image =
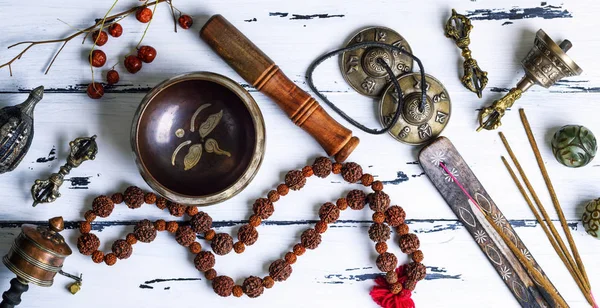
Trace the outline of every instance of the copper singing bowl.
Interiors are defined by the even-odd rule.
[[[177,76],[167,80],[158,85],[145,96],[136,112],[132,126],[131,141],[137,165],[145,181],[159,194],[172,201],[185,204],[206,205],[217,203],[236,195],[250,182],[258,170],[263,158],[265,143],[264,121],[258,106],[250,94],[238,84],[229,78],[209,72],[197,72]]]

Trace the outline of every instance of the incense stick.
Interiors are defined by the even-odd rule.
[[[519,180],[511,167],[505,157],[501,157],[504,164],[522,195],[539,223],[540,224],[552,246],[564,264],[582,292],[587,301],[592,305],[595,303],[591,295],[591,291],[582,276],[580,272],[575,269],[569,262],[573,262],[571,256],[560,248],[556,238],[552,236],[550,231],[540,216]],[[549,225],[552,221],[547,221]],[[566,260],[568,256],[570,260]]]
[[[466,190],[454,175],[448,169],[442,161],[439,165],[453,181],[462,191],[472,203],[476,205],[476,206],[496,232],[502,239],[519,261],[527,270],[528,274],[532,276],[534,281],[540,284],[545,292],[542,292],[542,296],[546,295],[550,296],[552,303],[551,307],[568,307],[568,304],[559,296],[557,292],[551,284],[549,280],[540,273],[523,254],[518,248],[499,227],[487,213],[483,211],[478,203]]]
[[[562,226],[578,266],[582,273],[587,283],[589,284],[589,280],[586,273],[585,268],[571,234],[570,229],[567,224],[565,217],[553,186],[543,161],[536,141],[526,116],[524,109],[520,108],[519,111],[522,123],[526,132],[528,139],[543,177]]]

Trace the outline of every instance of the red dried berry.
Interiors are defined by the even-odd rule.
[[[123,30],[122,26],[118,23],[113,23],[113,24],[109,26],[108,31],[109,34],[114,37],[120,37],[122,34]]]
[[[98,83],[90,83],[87,88],[87,92],[86,90],[88,96],[93,99],[97,99],[101,98],[104,94],[104,88],[102,84]]]
[[[141,8],[137,10],[136,15],[136,19],[141,22],[144,23],[148,23],[152,18],[153,13],[151,12],[153,11],[146,7],[145,8]]]
[[[181,28],[185,29],[189,29],[193,24],[193,20],[191,16],[187,15],[183,15],[179,17],[178,21]]]
[[[91,65],[95,67],[102,67],[106,62],[107,58],[105,53],[101,50],[93,50],[89,60],[90,60]]]
[[[112,85],[118,83],[120,78],[119,73],[115,70],[113,69],[108,72],[106,77],[107,79],[108,84]]]
[[[142,62],[137,56],[131,55],[125,58],[124,64],[126,68],[129,73],[134,74],[138,72],[142,67]]]
[[[150,46],[141,46],[138,50],[138,52],[137,57],[142,61],[146,63],[150,63],[153,62],[157,54],[156,49]]]
[[[92,35],[92,40],[97,46],[101,46],[105,45],[108,40],[108,36],[106,32],[104,31],[95,31]]]

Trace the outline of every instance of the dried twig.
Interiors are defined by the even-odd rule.
[[[155,0],[155,1],[147,3],[142,6],[137,6],[122,12],[109,16],[104,19],[96,20],[95,24],[85,29],[76,32],[71,35],[61,39],[38,41],[25,41],[14,44],[8,47],[9,49],[16,46],[24,44],[30,44],[25,48],[16,56],[7,62],[0,65],[0,69],[7,66],[9,68],[10,76],[12,76],[12,65],[15,61],[20,59],[30,48],[36,45],[58,43],[64,43],[53,58],[45,72],[47,74],[55,60],[66,44],[74,38],[86,32],[86,36],[104,24],[105,21],[110,21],[109,25],[137,11],[140,7],[147,6],[157,5],[168,0]]]

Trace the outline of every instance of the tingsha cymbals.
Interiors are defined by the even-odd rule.
[[[440,81],[431,76],[426,73],[426,102],[423,107],[423,111],[418,109],[421,101],[421,76],[418,72],[399,76],[398,81],[402,90],[404,103],[401,116],[389,132],[393,137],[399,141],[407,144],[416,145],[422,144],[437,137],[447,125],[451,112],[451,102],[447,91]],[[382,125],[387,126],[392,119],[398,107],[398,94],[393,85],[389,85],[385,91],[380,101],[379,112],[379,118]]]
[[[364,48],[349,52],[342,53],[340,64],[340,68],[343,76],[350,86],[355,89],[358,93],[372,97],[381,97],[381,95],[391,81],[383,66],[377,63],[377,59],[381,58],[389,65],[396,76],[402,75],[412,71],[413,63],[412,59],[406,55],[396,52],[391,52],[382,48],[374,47],[370,48]],[[370,42],[375,42],[388,44],[402,48],[412,54],[411,49],[407,41],[398,33],[388,28],[382,27],[369,27],[360,31],[352,37],[346,45],[347,48],[359,43]]]

